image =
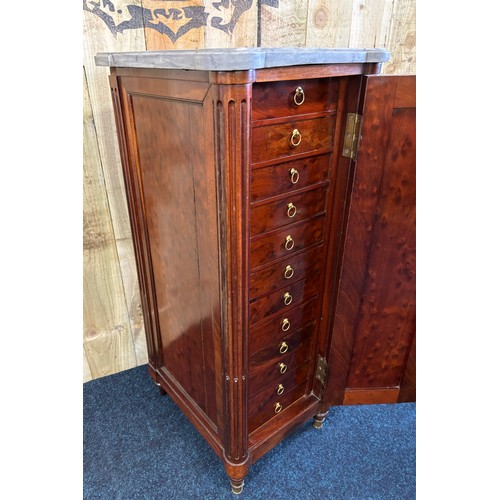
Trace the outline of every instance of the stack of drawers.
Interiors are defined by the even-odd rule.
[[[338,80],[331,78],[313,80],[257,83],[253,85],[252,117],[252,162],[251,185],[249,308],[250,328],[249,433],[254,431],[291,405],[311,390],[314,366],[312,358],[320,308],[321,288],[323,274],[325,221],[331,172],[331,161],[338,92]]]

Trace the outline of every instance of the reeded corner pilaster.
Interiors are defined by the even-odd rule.
[[[226,74],[213,73],[211,79],[214,84],[214,112],[216,171],[218,191],[217,196],[219,228],[221,299],[223,384],[224,418],[224,458],[226,470],[231,480],[233,490],[241,490],[249,465],[247,408],[248,402],[247,388],[248,378],[248,286],[249,264],[249,203],[250,163],[250,121],[253,72],[247,71],[233,75],[233,80],[239,83],[219,83],[231,80]]]

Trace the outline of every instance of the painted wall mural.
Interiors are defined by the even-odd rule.
[[[114,36],[127,30],[151,28],[168,37],[174,43],[181,37],[193,29],[209,26],[231,34],[242,15],[251,8],[255,2],[273,7],[279,7],[279,0],[236,0],[205,1],[195,0],[144,0],[124,5],[110,0],[83,0],[83,9],[99,17]]]

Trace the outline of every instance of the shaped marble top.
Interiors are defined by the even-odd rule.
[[[388,61],[390,55],[387,50],[378,48],[368,49],[305,48],[224,48],[217,49],[172,50],[154,51],[98,53],[95,57],[96,65],[114,67],[152,68],[218,71],[252,70],[256,69],[289,66],[315,64],[353,63],[380,63]]]

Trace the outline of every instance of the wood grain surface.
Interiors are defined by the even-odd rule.
[[[279,413],[287,408],[295,401],[305,394],[307,382],[303,382],[299,386],[297,381],[291,390],[278,397],[274,393],[268,394],[264,394],[260,399],[258,398],[254,399],[249,406],[249,431],[252,432],[264,423],[275,417]],[[279,403],[279,412],[276,411],[276,407]]]
[[[322,241],[324,229],[324,216],[320,216],[310,221],[305,221],[294,224],[284,229],[280,229],[267,234],[262,237],[255,237],[250,244],[250,267],[253,270],[276,259],[287,256],[292,256],[298,251],[316,243]],[[293,242],[293,246],[289,245],[290,251],[285,246],[289,236]]]
[[[254,164],[268,160],[274,160],[283,157],[293,159],[293,155],[303,154],[331,147],[333,125],[333,121],[331,117],[324,117],[319,119],[307,120],[291,120],[287,123],[257,127],[252,130],[252,161]],[[298,131],[297,134],[294,138],[294,131]]]
[[[320,278],[318,274],[310,275],[305,279],[292,284],[287,285],[278,291],[265,295],[249,304],[249,313],[252,324],[255,324],[275,314],[286,314],[286,311],[292,309],[292,305],[299,304],[315,297],[319,293],[318,286],[320,282]]]
[[[290,224],[325,213],[327,189],[327,185],[323,185],[322,187],[297,194],[288,194],[285,190],[286,197],[281,196],[279,199],[267,201],[267,203],[254,206],[251,210],[251,215],[250,232],[252,236],[271,231],[279,227],[283,227]]]
[[[254,86],[253,93],[252,120],[259,120],[318,112],[322,112],[335,109],[338,93],[338,80],[330,79],[299,79],[299,80],[259,83]],[[297,90],[300,86],[303,92],[296,95]],[[295,103],[294,98],[300,105]]]
[[[306,32],[308,12],[308,2],[300,0],[277,1],[271,5],[262,2],[260,18],[261,19],[260,46],[267,47],[304,47],[306,44]]]
[[[249,334],[249,351],[256,353],[261,351],[266,346],[270,343],[277,344],[285,336],[299,329],[303,325],[309,324],[315,318],[317,311],[318,301],[315,299],[303,304],[295,307],[272,319],[256,328],[251,328]],[[283,325],[284,320],[286,325],[285,328],[290,328],[284,332]]]
[[[416,246],[415,233],[415,77],[368,76],[366,80],[366,98],[362,109],[364,120],[352,194],[349,219],[346,231],[346,241],[335,316],[330,357],[332,367],[326,399],[329,404],[343,404],[345,390],[360,390],[399,389],[415,329]]]
[[[308,275],[310,276],[320,272],[322,267],[322,254],[323,250],[321,246],[317,246],[307,251],[273,263],[258,271],[251,274],[249,284],[250,288],[249,292],[251,300],[259,296],[276,290],[284,286],[292,284]]]
[[[251,173],[251,202],[267,198],[283,193],[291,193],[295,190],[307,188],[311,185],[323,182],[328,179],[329,161],[329,155],[323,155],[306,158],[302,160],[289,161],[268,167],[262,168],[254,168]],[[297,171],[294,175],[293,170]]]

